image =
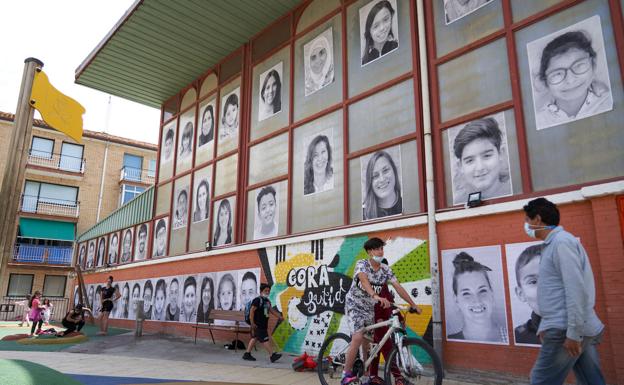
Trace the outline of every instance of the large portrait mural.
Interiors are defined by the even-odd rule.
[[[513,190],[510,172],[509,153],[504,111],[496,114],[453,127],[448,129],[450,156],[450,164],[452,180],[453,205],[466,204],[469,194],[476,192],[481,192],[481,199],[490,199],[512,195]]]
[[[304,53],[305,94],[306,97],[320,90],[334,82],[334,70],[333,31],[331,27],[321,33],[303,47]]]
[[[517,243],[505,245],[509,286],[509,294],[512,313],[512,322],[514,329],[514,341],[516,345],[540,346],[540,342],[537,334],[539,308],[537,302],[537,288],[539,276],[539,268],[543,243],[539,242],[533,242]]]
[[[443,274],[446,329],[447,339],[460,342],[472,342],[490,344],[509,344],[508,336],[502,262],[500,246],[486,246],[470,248],[447,250],[442,250],[442,270]]]
[[[580,22],[527,44],[527,51],[532,82],[533,100],[537,130],[555,126],[596,115],[613,109],[613,100],[600,18],[597,14]]]
[[[359,11],[361,63],[364,66],[398,49],[399,45],[397,4],[395,0],[375,0],[362,7]]]

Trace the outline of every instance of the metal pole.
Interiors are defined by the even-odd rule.
[[[35,58],[26,58],[23,75],[9,149],[14,153],[8,156],[0,192],[0,202],[2,202],[2,210],[0,210],[0,278],[2,276],[6,261],[10,259],[15,241],[17,229],[16,222],[19,201],[20,201],[28,153],[32,129],[34,110],[30,103],[32,87],[36,70],[43,68],[43,62]]]
[[[443,357],[441,321],[440,288],[438,258],[438,242],[435,215],[435,197],[432,140],[431,123],[430,117],[431,113],[430,108],[429,81],[427,55],[427,47],[424,14],[423,0],[417,0],[416,3],[417,8],[416,12],[419,44],[419,55],[421,86],[421,91],[423,110],[423,120],[424,146],[426,185],[428,228],[428,235],[431,277],[432,281],[432,301],[433,309],[432,316],[434,349],[442,361]]]

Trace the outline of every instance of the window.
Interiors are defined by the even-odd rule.
[[[123,175],[125,180],[141,181],[141,173],[143,158],[140,156],[129,154],[124,154],[123,167],[123,171],[124,171]]]
[[[10,274],[8,288],[7,292],[7,296],[25,296],[31,293],[33,284],[34,275],[30,274]]]
[[[59,168],[62,170],[78,172],[82,172],[83,154],[84,146],[70,143],[63,142],[61,150],[61,154]]]
[[[149,161],[147,175],[149,177],[150,177],[154,178],[156,174],[156,160],[154,159],[152,159],[150,160]]]
[[[43,297],[64,297],[65,293],[66,281],[67,277],[65,276],[50,275],[46,275],[44,280],[43,293]]]
[[[125,183],[122,187],[121,197],[121,201],[120,205],[123,205],[131,200],[143,192],[146,188],[139,186],[125,185]]]
[[[75,207],[77,203],[78,189],[77,187],[59,185],[43,183],[31,181],[25,181],[22,205],[22,211],[27,212],[36,212],[38,204],[41,202],[51,204],[61,205],[71,207]]]
[[[30,151],[30,155],[35,157],[51,159],[53,151],[54,144],[54,140],[44,138],[36,137],[32,137],[32,143]]]

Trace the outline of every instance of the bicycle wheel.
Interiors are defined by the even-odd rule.
[[[317,370],[321,385],[336,385],[340,384],[345,363],[347,350],[351,341],[351,337],[343,333],[335,333],[325,340],[319,352],[317,359]]]
[[[423,340],[415,338],[405,338],[403,341],[402,355],[395,345],[386,361],[384,372],[385,380],[386,384],[391,385],[396,384],[398,378],[402,378],[404,384],[415,385],[422,384],[441,385],[444,376],[442,364],[438,356],[432,347]]]

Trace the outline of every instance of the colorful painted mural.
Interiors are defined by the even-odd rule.
[[[357,261],[368,257],[362,247],[368,236],[353,236],[332,238],[279,246],[258,250],[263,269],[268,283],[272,284],[271,301],[284,316],[285,320],[278,325],[273,332],[273,338],[283,351],[295,354],[306,352],[313,355],[317,354],[326,336],[339,331],[351,334],[347,320],[344,316],[345,296],[351,285],[353,270]],[[406,320],[408,334],[421,336],[431,344],[432,291],[427,241],[413,238],[400,237],[386,240],[385,257],[397,278],[423,310],[421,315],[408,315]],[[397,296],[398,302],[403,301]]]

